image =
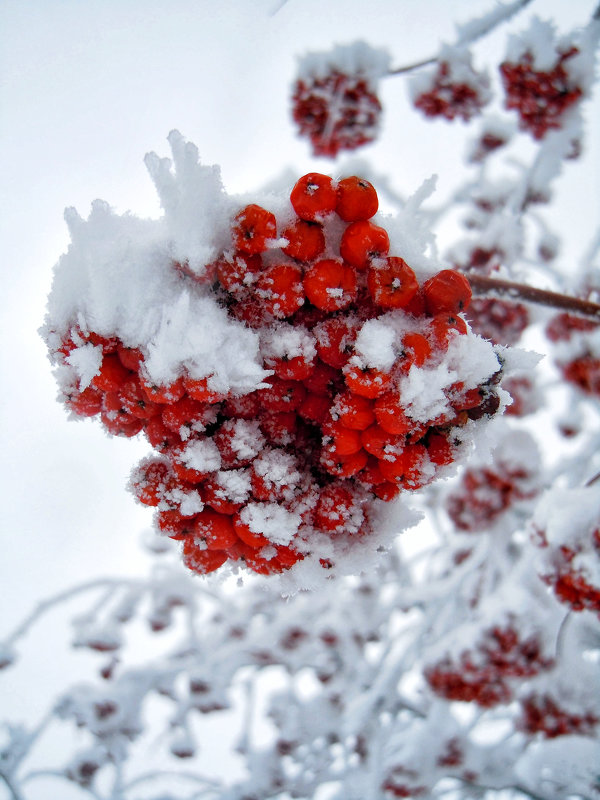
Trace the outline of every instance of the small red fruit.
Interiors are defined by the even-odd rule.
[[[321,224],[310,222],[299,218],[282,232],[282,237],[288,240],[288,244],[281,250],[291,258],[303,262],[309,262],[314,260],[320,256],[325,250],[325,238]]]
[[[309,173],[300,178],[293,188],[289,198],[297,215],[302,219],[308,221],[318,220],[330,214],[335,210],[337,203],[337,192],[330,177],[319,173]]]
[[[347,264],[329,259],[320,261],[312,265],[305,274],[303,284],[306,295],[309,301],[319,309],[330,312],[347,308],[356,299],[357,285],[355,270]]]
[[[418,291],[419,287],[415,273],[401,257],[389,257],[381,264],[370,265],[367,275],[367,284],[369,292],[374,302],[382,308],[406,308]]]
[[[423,288],[427,313],[432,316],[442,313],[455,315],[467,309],[472,295],[471,287],[467,278],[456,270],[442,270],[424,283]]]
[[[267,247],[267,241],[276,238],[276,220],[273,214],[260,206],[251,203],[243,209],[235,216],[232,226],[232,235],[236,248],[242,253],[249,255],[255,255],[264,251]]]
[[[352,176],[339,181],[337,189],[338,202],[336,208],[336,212],[344,221],[349,222],[368,220],[376,214],[379,205],[377,193],[371,182],[356,176]]]

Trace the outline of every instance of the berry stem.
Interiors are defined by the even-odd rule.
[[[565,311],[575,315],[585,317],[600,322],[600,305],[587,300],[506,280],[479,275],[469,274],[468,278],[474,294],[480,296],[489,296],[506,297],[511,300],[520,301],[543,305]]]
[[[493,30],[500,24],[508,20],[532,1],[530,0],[515,0],[515,2],[495,9],[479,18],[459,27],[458,36],[456,42],[456,46],[465,46],[483,37]],[[437,55],[391,70],[386,74],[391,75],[403,74],[437,62],[439,57]]]

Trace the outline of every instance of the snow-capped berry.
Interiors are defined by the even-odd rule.
[[[304,304],[305,294],[302,282],[302,272],[299,267],[291,265],[274,265],[262,272],[256,286],[256,292],[266,310],[279,319],[283,319],[292,315]]]
[[[390,247],[389,237],[385,229],[368,221],[358,221],[350,224],[343,233],[340,245],[340,254],[345,261],[360,271],[365,271],[373,260],[387,255]]]
[[[187,537],[184,541],[182,553],[184,565],[197,574],[207,574],[215,571],[221,567],[228,559],[228,554],[224,551],[203,548],[195,542],[192,537]]]
[[[234,244],[239,252],[249,255],[254,255],[264,252],[268,241],[277,238],[275,215],[263,208],[255,204],[250,204],[241,210],[234,218],[232,225],[232,233]]]
[[[414,104],[428,117],[442,117],[450,121],[460,116],[466,122],[479,112],[490,100],[489,81],[487,74],[474,71],[469,51],[464,48],[452,47],[447,45],[443,47],[434,70],[418,74],[412,79],[411,89]]]
[[[304,290],[309,301],[318,308],[325,311],[333,311],[345,309],[355,300],[357,291],[357,283],[355,270],[347,264],[336,260],[328,259],[314,263],[306,272],[303,281]]]
[[[192,527],[192,534],[197,545],[204,544],[208,550],[225,550],[235,544],[237,537],[233,524],[229,515],[219,513],[211,509],[205,509],[195,517]]]
[[[289,198],[298,217],[306,221],[318,221],[332,213],[335,209],[337,204],[337,193],[333,181],[329,176],[318,173],[309,173],[300,178],[293,188]]]
[[[370,182],[356,176],[352,176],[339,181],[337,185],[337,198],[336,212],[341,219],[347,222],[367,220],[376,214],[379,206],[379,202],[376,190]]]
[[[414,272],[401,257],[389,257],[380,263],[378,262],[369,266],[367,274],[367,284],[369,292],[376,305],[387,309],[407,307],[419,288],[418,282]]]

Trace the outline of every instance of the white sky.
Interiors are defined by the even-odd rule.
[[[67,422],[63,408],[55,402],[56,391],[43,345],[36,332],[43,318],[53,265],[69,243],[62,209],[73,205],[86,217],[92,200],[102,197],[119,210],[154,216],[160,212],[142,157],[149,149],[168,156],[167,133],[175,127],[198,146],[203,163],[220,163],[227,191],[250,191],[289,166],[297,176],[311,169],[336,174],[337,163],[311,157],[306,143],[297,139],[289,115],[289,90],[298,54],[360,39],[390,48],[395,66],[434,54],[440,41],[452,41],[454,23],[491,8],[494,0],[287,0],[220,0],[2,0],[0,6],[0,238],[3,290],[0,421],[3,458],[0,501],[2,546],[0,634],[42,597],[88,575],[144,570],[138,544],[140,530],[150,522],[150,513],[138,507],[124,488],[131,467],[148,449],[144,442],[107,438],[97,422]],[[357,153],[407,194],[433,173],[441,173],[440,191],[458,177],[464,148],[464,127],[426,121],[408,105],[404,77],[387,80],[380,93],[387,112],[380,142]],[[570,167],[560,189],[565,199],[556,213],[567,219],[568,251],[578,258],[591,238],[590,226],[599,219],[599,118],[596,92],[585,160]],[[495,65],[504,54],[504,31],[524,29],[533,12],[554,17],[562,31],[587,22],[596,0],[537,0],[518,19],[475,48],[477,65]]]

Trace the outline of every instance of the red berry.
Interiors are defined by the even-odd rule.
[[[117,392],[125,382],[134,374],[124,366],[116,353],[110,353],[103,356],[102,362],[99,370],[92,380],[92,384],[95,388],[105,392]]]
[[[309,262],[314,260],[320,256],[325,250],[325,238],[321,224],[300,219],[287,227],[282,233],[282,237],[288,240],[288,244],[281,250],[291,258],[303,262]]]
[[[252,203],[243,209],[235,216],[232,226],[232,235],[235,246],[242,254],[255,255],[264,251],[267,247],[267,241],[276,238],[276,220],[273,214],[260,206]]]
[[[131,486],[134,495],[141,503],[153,507],[159,504],[164,495],[165,487],[165,481],[170,474],[170,470],[167,462],[161,459],[153,459],[141,463],[132,475]]]
[[[321,491],[315,511],[314,521],[318,528],[331,532],[339,530],[347,526],[356,512],[355,501],[352,492],[344,486],[337,483],[332,483]]]
[[[362,449],[355,453],[344,456],[337,453],[334,448],[326,448],[322,451],[320,462],[326,471],[335,476],[344,478],[353,476],[360,472],[366,464],[368,456],[366,452]]]
[[[367,275],[367,284],[369,292],[374,302],[382,308],[406,308],[418,291],[419,287],[415,273],[400,257],[387,257],[384,262],[370,265]]]
[[[379,459],[384,459],[399,452],[402,448],[404,441],[404,437],[390,433],[377,424],[373,424],[368,428],[362,431],[361,438],[362,445],[369,454]]]
[[[384,257],[388,254],[390,245],[388,235],[384,228],[375,225],[369,221],[358,221],[350,224],[343,233],[340,245],[340,254],[345,261],[360,271],[366,270],[373,259]]]
[[[303,305],[305,296],[302,281],[302,272],[299,267],[291,265],[274,265],[262,273],[256,285],[256,294],[262,301],[266,310],[280,320],[292,315]]]
[[[333,260],[322,260],[312,265],[305,274],[303,282],[304,290],[309,301],[318,308],[330,312],[346,308],[355,300],[357,291],[356,273],[352,267],[347,264]]]
[[[300,178],[293,188],[289,198],[297,215],[302,219],[308,221],[313,221],[321,219],[334,211],[337,203],[337,194],[332,179],[328,176],[318,173],[309,173]]]
[[[432,316],[442,313],[454,315],[468,309],[472,294],[471,287],[468,280],[463,274],[453,270],[442,270],[424,283],[423,288],[427,313]]]
[[[103,392],[91,386],[87,386],[84,390],[71,393],[68,394],[65,400],[65,405],[76,414],[80,416],[94,416],[102,411]]]
[[[203,542],[208,550],[225,550],[232,546],[237,541],[237,537],[230,515],[221,514],[211,509],[204,509],[200,514],[195,517],[193,524],[193,535],[196,544]]]
[[[220,283],[225,290],[234,295],[240,295],[246,289],[254,284],[257,280],[262,268],[262,260],[260,255],[250,255],[241,253],[237,253],[232,257],[228,258],[224,257],[219,260],[216,267],[216,274]]]
[[[337,454],[344,456],[353,454],[359,451],[362,446],[360,432],[346,427],[339,422],[329,420],[323,427],[324,436],[329,448],[333,448]]]
[[[197,379],[189,377],[185,377],[183,382],[185,390],[190,397],[199,402],[211,404],[219,402],[225,398],[223,394],[209,387],[210,376]]]
[[[185,539],[183,547],[183,560],[185,565],[191,570],[200,574],[205,574],[216,571],[227,561],[228,557],[226,552],[215,550],[202,549],[195,543],[191,537]]]
[[[373,367],[364,367],[354,364],[349,363],[343,370],[347,387],[353,393],[371,399],[378,397],[384,393],[388,389],[391,380],[390,375],[380,370]]]
[[[336,211],[343,221],[350,222],[368,220],[376,214],[379,205],[376,191],[372,184],[363,178],[353,176],[338,181],[337,192],[337,202]]]
[[[182,376],[169,384],[157,384],[153,382],[141,373],[140,380],[142,388],[149,400],[156,403],[165,404],[171,404],[176,402],[184,396],[185,390]]]
[[[356,321],[346,317],[334,317],[318,324],[313,331],[317,340],[316,345],[319,358],[328,365],[336,369],[341,369],[347,363],[353,352],[353,345],[358,333],[358,327]]]
[[[375,421],[375,417],[372,400],[360,395],[349,392],[345,393],[337,397],[332,409],[334,415],[344,427],[360,431],[365,430]]]

